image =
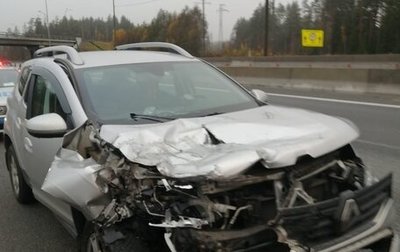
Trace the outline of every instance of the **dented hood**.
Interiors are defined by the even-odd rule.
[[[226,179],[242,173],[254,164],[261,161],[266,168],[275,168],[294,165],[299,157],[306,155],[317,157],[337,149],[355,140],[359,136],[358,131],[353,124],[345,120],[309,111],[268,105],[253,109],[207,117],[183,119],[179,119],[165,123],[140,125],[102,125],[100,132],[100,136],[120,150],[130,161],[149,166],[156,166],[163,175],[176,178],[182,178],[203,176],[212,179]]]

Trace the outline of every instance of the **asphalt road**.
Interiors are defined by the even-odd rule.
[[[394,172],[394,196],[397,200],[396,207],[398,216],[397,220],[400,220],[400,205],[398,200],[400,195],[400,107],[380,106],[376,104],[369,104],[327,101],[328,100],[317,100],[301,97],[291,97],[279,95],[270,95],[271,104],[300,107],[350,119],[361,129],[361,138],[354,143],[355,150],[363,159],[374,175],[381,177],[390,172]],[[77,251],[76,241],[70,237],[52,214],[44,207],[38,203],[27,206],[20,206],[13,197],[8,174],[5,167],[4,158],[4,147],[0,144],[0,245],[0,251]],[[396,222],[397,230],[400,230],[400,223]],[[353,100],[363,100],[359,98]]]

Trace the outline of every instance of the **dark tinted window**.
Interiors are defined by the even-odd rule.
[[[32,92],[32,98],[30,118],[40,115],[48,113],[57,113],[66,120],[66,115],[62,109],[60,103],[54,90],[50,82],[42,77],[40,76],[36,76],[35,81]]]

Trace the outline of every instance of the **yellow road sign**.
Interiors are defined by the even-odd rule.
[[[324,31],[322,30],[316,30],[302,29],[302,46],[305,47],[323,47],[324,45]]]

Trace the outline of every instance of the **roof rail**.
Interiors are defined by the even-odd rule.
[[[192,58],[194,57],[188,52],[182,48],[174,44],[163,42],[143,42],[141,43],[136,43],[120,45],[115,47],[116,50],[139,50],[145,48],[157,48],[164,49],[170,52],[178,54],[185,57]]]
[[[62,45],[60,46],[55,46],[47,47],[37,50],[34,54],[34,58],[43,57],[48,57],[53,56],[59,54],[66,54],[68,59],[74,64],[77,65],[83,65],[84,63],[79,54],[74,48],[69,46]]]

